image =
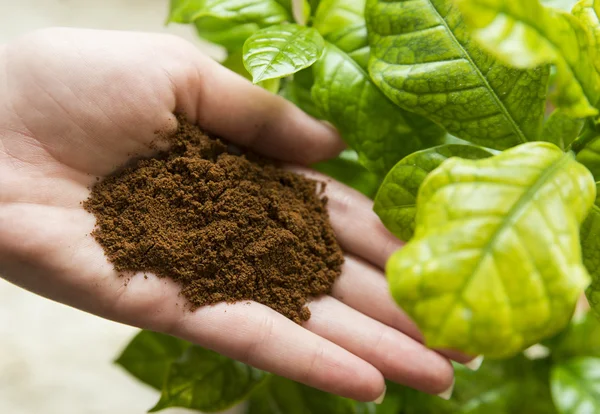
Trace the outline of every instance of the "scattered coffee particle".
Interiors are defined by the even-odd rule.
[[[150,159],[143,159],[96,184],[84,205],[97,219],[96,227],[92,234],[100,244],[117,271],[154,272],[157,276],[171,278],[181,285],[181,293],[188,301],[191,309],[219,302],[255,301],[267,305],[298,323],[309,319],[311,313],[305,305],[310,297],[329,293],[341,270],[343,255],[330,226],[322,184],[278,167],[275,163],[249,152],[244,152],[203,134],[199,129],[180,120],[176,134],[170,138],[172,148]]]

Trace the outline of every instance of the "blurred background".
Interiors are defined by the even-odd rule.
[[[0,279],[0,414],[130,414],[145,413],[158,399],[157,392],[138,382],[111,362],[137,331],[133,328],[107,321],[33,295]],[[211,54],[217,53],[216,49],[209,49],[197,39],[190,26],[164,26],[169,0],[0,0],[0,43],[5,43],[23,34],[44,27],[63,26],[173,33],[192,41]],[[192,413],[186,409],[164,410],[165,414]]]

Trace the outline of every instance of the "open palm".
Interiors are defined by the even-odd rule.
[[[381,269],[390,253],[400,246],[371,211],[369,199],[338,183],[329,183],[331,221],[347,256],[343,272],[331,295],[310,302],[312,318],[301,327],[259,303],[211,305],[192,312],[184,310],[174,281],[152,277],[133,276],[127,284],[117,275],[90,233],[96,220],[80,206],[89,194],[89,187],[133,157],[151,155],[161,132],[174,131],[177,122],[173,112],[180,112],[207,131],[264,154],[300,166],[333,156],[343,147],[335,131],[280,98],[270,94],[218,65],[186,42],[172,36],[64,29],[40,31],[0,48],[0,274],[12,282],[44,296],[122,323],[175,335],[247,363],[333,393],[365,401],[376,400],[384,391],[384,377],[432,393],[440,393],[452,385],[452,367],[446,358],[420,345],[416,328],[392,301]],[[294,167],[312,176],[319,175],[301,167]]]

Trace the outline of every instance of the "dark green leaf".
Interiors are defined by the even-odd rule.
[[[374,174],[365,169],[358,161],[358,157],[354,151],[346,150],[339,156],[333,159],[313,165],[315,169],[361,192],[370,198],[374,197],[380,183],[380,179]]]
[[[419,151],[404,158],[392,168],[385,178],[375,198],[374,209],[384,224],[391,232],[402,240],[407,241],[412,237],[415,225],[416,203],[419,187],[429,173],[439,166],[442,162],[451,157],[459,157],[469,159],[479,159],[488,157],[493,154],[480,147],[450,144]]]
[[[562,362],[553,367],[551,375],[551,380],[552,396],[559,413],[578,414],[592,414],[600,412],[600,358],[583,357],[585,358],[577,358]]]
[[[279,377],[272,377],[269,382],[268,394],[265,389],[256,394],[251,401],[249,411],[250,414],[353,414],[375,414],[375,405],[372,403],[367,404],[358,402],[326,393],[304,385]]]
[[[181,357],[181,356],[190,345],[190,343],[168,335],[144,330],[135,336],[115,362],[141,381],[157,389],[161,389],[169,369],[171,363]]]
[[[266,80],[280,78],[291,75],[312,65],[321,56],[324,46],[324,40],[316,29],[294,24],[285,24],[272,26],[259,30],[248,38],[244,44],[243,51],[244,66],[252,76],[255,83]]]
[[[170,407],[182,407],[207,412],[221,411],[244,400],[268,378],[269,374],[218,354],[212,351],[196,346],[190,346],[178,360],[172,363],[163,386],[160,400],[149,412],[155,412]]]
[[[404,156],[421,149],[438,145],[444,137],[444,132],[440,127],[417,115],[406,112],[394,106],[376,87],[362,68],[346,54],[333,45],[328,44],[321,59],[313,66],[315,81],[312,91],[313,101],[321,113],[339,129],[344,140],[358,153],[360,162],[370,171],[382,177]]]
[[[455,385],[452,397],[449,401],[445,401],[436,396],[426,394],[388,382],[388,390],[383,404],[377,407],[377,414],[511,414],[515,413],[532,414],[552,414],[556,413],[551,400],[549,384],[549,360],[530,361],[521,354],[511,359],[499,361],[486,360],[478,371],[474,372],[458,364],[455,364]]]
[[[451,133],[461,138],[489,148],[505,149],[518,144],[538,139],[541,130],[549,70],[547,66],[525,71],[514,69],[502,64],[481,49],[469,36],[459,13],[451,0],[368,0],[366,13],[371,51],[369,71],[374,82],[391,100],[404,109],[418,113],[440,123]]]
[[[567,115],[560,110],[555,110],[545,122],[543,132],[540,139],[552,143],[563,149],[567,148],[578,136],[584,124],[584,120],[577,118],[573,118]]]

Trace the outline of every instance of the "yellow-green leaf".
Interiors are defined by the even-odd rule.
[[[591,44],[590,51],[593,55],[592,58],[597,71],[600,72],[600,21],[599,17],[600,13],[600,0],[582,0],[576,4],[573,9],[573,15],[577,17],[589,31]]]
[[[597,182],[597,197],[593,206],[581,227],[581,241],[583,261],[591,276],[592,282],[586,291],[586,295],[591,306],[595,311],[600,316],[600,193],[600,182]]]
[[[475,37],[491,53],[511,65],[522,68],[530,68],[545,64],[554,64],[557,69],[556,84],[557,88],[555,100],[557,106],[563,109],[568,116],[583,117],[595,115],[598,111],[594,108],[600,95],[600,77],[594,67],[594,52],[591,35],[578,18],[564,11],[540,5],[539,0],[459,0],[459,5],[467,23],[473,28]]]
[[[393,296],[421,328],[428,346],[455,349],[474,355],[482,354],[494,357],[509,356],[561,330],[569,321],[577,299],[590,280],[581,260],[579,228],[594,201],[596,190],[593,178],[587,169],[575,161],[571,153],[566,154],[551,143],[527,143],[493,157],[476,161],[451,158],[428,176],[419,191],[415,235],[411,242],[392,256],[386,267]]]

